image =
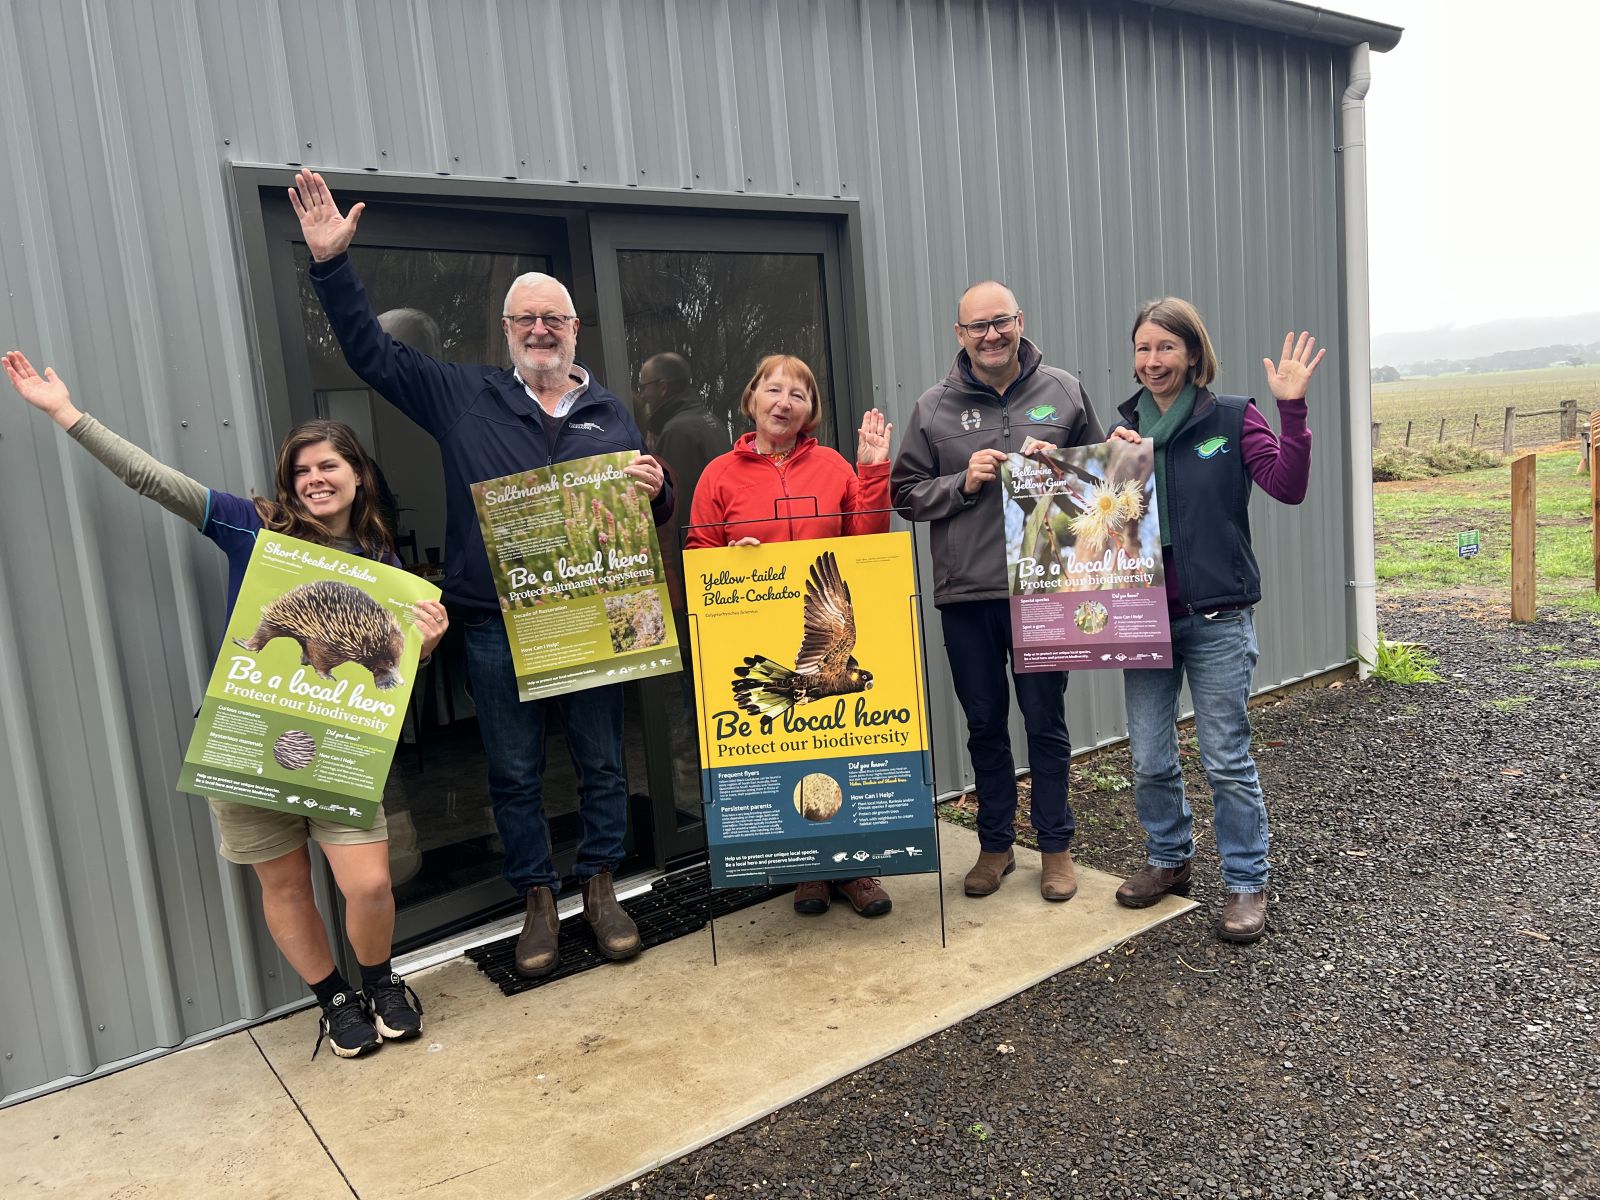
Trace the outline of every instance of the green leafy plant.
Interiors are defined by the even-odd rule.
[[[1534,700],[1533,696],[1511,696],[1488,700],[1488,706],[1500,712],[1507,713],[1519,711]]]
[[[1416,643],[1389,640],[1379,631],[1372,656],[1359,656],[1374,677],[1385,682],[1408,686],[1418,684],[1440,682],[1441,678],[1437,672],[1438,661],[1436,656]]]
[[[1110,793],[1123,791],[1132,785],[1129,778],[1108,764],[1097,764],[1085,770],[1081,776],[1082,782],[1095,791]]]

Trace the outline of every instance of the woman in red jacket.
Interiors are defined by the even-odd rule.
[[[759,545],[763,542],[803,540],[885,532],[889,529],[889,446],[892,427],[876,408],[865,413],[859,432],[856,468],[811,435],[821,420],[821,401],[814,375],[803,360],[790,355],[771,355],[761,360],[741,397],[741,410],[756,428],[706,467],[695,489],[686,548]],[[811,916],[827,911],[835,887],[863,917],[888,914],[893,902],[875,877],[843,881],[807,881],[796,886],[794,910]]]

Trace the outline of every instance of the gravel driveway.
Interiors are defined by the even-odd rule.
[[[1305,692],[1257,711],[1258,758],[1274,824],[1272,932],[1253,947],[1227,947],[1210,933],[1221,894],[1208,826],[1198,830],[1197,910],[612,1193],[619,1197],[1279,1197],[1600,1197],[1595,1117],[1600,1105],[1600,933],[1595,883],[1600,867],[1600,622],[1551,614],[1521,628],[1450,602],[1410,599],[1379,614],[1387,636],[1426,643],[1440,655],[1443,684],[1408,688],[1369,683]],[[1074,773],[1083,862],[1125,874],[1141,860],[1124,755],[1108,755]],[[1191,771],[1198,827],[1210,812]]]

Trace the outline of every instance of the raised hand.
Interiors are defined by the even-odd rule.
[[[358,202],[345,214],[341,214],[323,178],[316,171],[300,170],[295,175],[295,186],[287,190],[290,202],[299,220],[304,238],[313,258],[318,261],[326,261],[346,252],[353,240],[364,203]]]
[[[1269,387],[1276,401],[1305,399],[1310,378],[1326,353],[1325,348],[1311,355],[1317,340],[1306,332],[1301,332],[1297,343],[1292,329],[1285,337],[1280,361],[1275,365],[1269,357],[1262,360],[1267,373]]]
[[[24,354],[14,350],[0,357],[7,375],[15,389],[31,405],[43,412],[64,429],[70,429],[83,415],[72,403],[68,389],[51,368],[47,368],[43,376],[39,375]]]
[[[857,465],[868,465],[888,461],[890,442],[893,428],[882,412],[875,408],[865,413],[858,435]]]

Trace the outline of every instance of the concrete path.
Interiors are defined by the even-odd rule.
[[[1140,913],[1115,906],[1113,877],[1081,870],[1080,895],[1068,904],[1048,905],[1038,897],[1038,855],[1018,848],[1018,868],[997,895],[976,901],[961,896],[959,881],[977,852],[973,833],[944,826],[948,948],[942,948],[933,876],[888,879],[895,913],[868,922],[839,904],[822,918],[796,918],[786,897],[719,922],[715,967],[706,932],[682,939],[637,958],[506,999],[467,962],[458,959],[410,979],[427,1008],[425,1038],[352,1062],[310,1056],[317,1016],[310,1011],[0,1112],[0,1197],[211,1197],[219,1195],[392,1198],[571,1197],[591,1195],[666,1162],[1192,907],[1175,897]]]

